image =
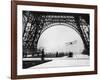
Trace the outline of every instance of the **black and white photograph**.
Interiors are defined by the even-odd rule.
[[[12,38],[11,45],[12,50],[11,59],[11,75],[13,79],[17,78],[18,79],[29,78],[50,77],[64,76],[79,75],[96,74],[97,72],[97,21],[97,6],[89,5],[68,4],[55,3],[35,2],[17,1],[13,1],[12,4],[12,15],[11,40]]]
[[[26,11],[22,11],[22,22],[23,26],[22,42],[22,51],[23,57],[22,59],[23,69],[32,68],[49,68],[56,67],[54,68],[61,67],[68,67],[85,66],[89,66],[90,64],[90,16],[89,14],[71,13],[50,12],[44,12]]]

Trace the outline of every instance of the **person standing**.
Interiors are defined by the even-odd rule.
[[[44,61],[44,57],[45,57],[44,53],[44,49],[42,49],[42,50],[41,54],[42,52],[41,60]]]

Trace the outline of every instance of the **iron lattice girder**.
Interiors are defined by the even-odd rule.
[[[63,24],[62,23],[71,25],[74,30],[78,31],[78,32],[82,38],[83,41],[86,48],[89,47],[89,34],[88,35],[89,31],[89,27],[88,25],[89,25],[85,19],[84,18],[83,19],[81,15],[77,15],[73,14],[75,15],[69,14],[55,14],[47,13],[49,14],[45,13],[42,14],[38,13],[37,13],[25,11],[23,13],[23,25],[24,23],[23,28],[23,48],[25,49],[34,50],[32,49],[37,48],[37,46],[38,40],[43,31],[44,31],[50,27],[47,26],[55,23]],[[84,25],[86,27],[88,27],[87,30],[88,28],[87,33],[85,29],[84,30]],[[26,14],[27,12],[27,16]],[[87,34],[88,36],[86,36]]]

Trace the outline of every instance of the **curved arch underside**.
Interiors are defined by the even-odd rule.
[[[43,48],[46,53],[50,53],[63,52],[69,52],[78,53],[82,53],[82,52],[84,49],[84,45],[82,40],[79,34],[72,28],[68,26],[60,24],[61,25],[57,24],[59,25],[55,25],[45,30],[41,35],[38,42],[38,47],[37,45],[38,49],[41,48],[39,49]]]
[[[80,35],[80,33],[77,28],[77,26],[69,23],[54,23],[50,24],[46,26],[42,29],[41,34],[46,30],[51,27],[53,27],[59,25],[69,27],[73,29]]]

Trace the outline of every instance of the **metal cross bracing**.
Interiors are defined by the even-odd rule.
[[[41,12],[37,12],[27,11],[23,11],[23,20],[22,18],[23,26],[23,36],[22,34],[23,41],[22,39],[23,43],[23,54],[26,55],[32,54],[33,55],[38,51],[37,49],[37,45],[39,38],[44,31],[53,25],[60,25],[58,24],[63,25],[70,25],[70,27],[74,29],[74,30],[78,32],[78,33],[81,37],[83,41],[84,45],[84,46],[88,51],[89,49],[89,40],[90,42],[89,33],[89,24],[86,20],[86,18],[80,14],[76,14],[62,13],[57,13]],[[50,24],[51,26],[49,26]]]

